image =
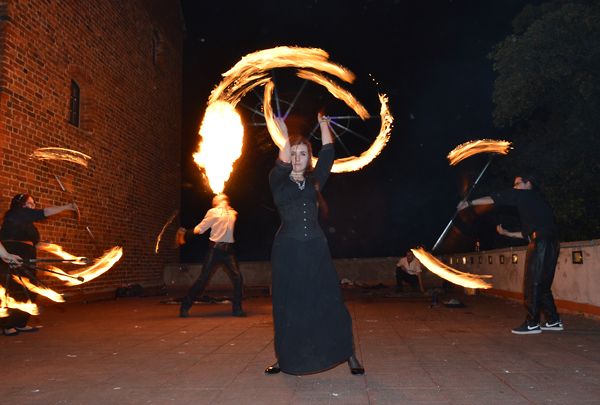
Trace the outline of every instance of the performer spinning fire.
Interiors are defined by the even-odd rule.
[[[560,248],[551,207],[537,191],[535,178],[530,175],[522,175],[515,178],[514,188],[492,193],[489,197],[485,197],[470,201],[461,201],[458,205],[459,211],[473,205],[486,205],[491,204],[517,207],[521,220],[521,231],[517,232],[506,231],[501,224],[497,226],[497,230],[500,234],[514,238],[523,238],[529,241],[526,257],[524,281],[525,293],[525,303],[527,314],[525,322],[519,327],[511,331],[516,334],[535,334],[540,333],[544,330],[552,330],[559,331],[563,330],[563,324],[559,317],[551,289]],[[545,311],[546,323],[540,325],[540,310]]]
[[[318,223],[318,210],[326,208],[320,193],[329,175],[334,159],[334,152],[331,133],[328,127],[329,119],[318,114],[323,144],[315,169],[311,165],[312,151],[309,141],[301,136],[288,136],[287,128],[282,119],[276,120],[279,128],[287,141],[279,154],[279,158],[270,174],[270,185],[282,222],[274,242],[271,261],[273,314],[275,337],[275,350],[278,362],[264,371],[268,374],[283,372],[291,374],[307,374],[325,370],[347,360],[353,374],[363,374],[364,370],[354,355],[351,317],[343,301],[338,278],[328,247],[326,239]]]
[[[240,317],[246,317],[246,313],[242,309],[243,280],[233,246],[234,240],[234,229],[237,213],[229,204],[229,198],[224,194],[219,194],[213,198],[213,208],[208,211],[202,222],[193,229],[193,234],[200,234],[211,228],[209,245],[210,247],[205,257],[201,274],[197,280],[192,286],[188,294],[184,299],[180,308],[180,317],[185,318],[189,317],[188,311],[192,306],[196,297],[204,288],[216,265],[220,263],[224,264],[233,282],[234,289],[233,306],[233,316]],[[180,228],[178,235],[179,244],[184,243],[186,229]]]
[[[15,254],[26,260],[36,258],[36,249],[40,244],[40,233],[33,223],[69,210],[75,212],[78,210],[75,204],[69,204],[41,209],[35,209],[35,201],[32,195],[26,194],[19,194],[12,198],[9,210],[5,213],[3,222],[0,231],[0,241],[9,253]],[[16,309],[11,309],[8,317],[0,318],[0,326],[3,330],[3,334],[9,336],[17,335],[21,332],[33,332],[39,329],[27,326],[30,314]],[[33,304],[38,294],[31,292],[26,293],[23,286],[11,279],[7,280],[10,265],[0,262],[0,284],[7,290],[8,294],[18,302],[27,302],[27,293]],[[26,278],[33,284],[37,284],[36,279],[31,279],[25,274],[19,274]],[[36,273],[32,268],[31,272],[35,277]]]

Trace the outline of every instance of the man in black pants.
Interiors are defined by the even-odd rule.
[[[488,196],[471,201],[461,201],[458,206],[459,210],[475,205],[486,205],[491,204],[517,207],[521,221],[521,232],[510,232],[503,229],[501,225],[497,225],[497,230],[500,234],[514,238],[523,238],[529,241],[526,258],[524,282],[525,290],[524,295],[527,312],[526,321],[519,327],[511,331],[516,334],[535,334],[540,333],[544,330],[552,330],[559,331],[563,330],[563,325],[558,314],[551,289],[560,248],[551,207],[536,191],[535,179],[529,175],[522,175],[515,178],[514,188],[492,193]],[[540,325],[540,310],[545,311],[546,323]]]
[[[222,193],[213,198],[213,208],[209,210],[202,221],[193,230],[193,234],[200,234],[211,228],[211,233],[209,239],[209,249],[206,254],[201,274],[197,280],[192,286],[188,294],[183,300],[180,310],[180,317],[185,318],[189,317],[188,311],[192,306],[196,297],[204,288],[216,265],[220,263],[224,264],[233,281],[234,288],[233,307],[233,316],[245,318],[246,314],[241,307],[242,300],[243,280],[235,254],[233,245],[234,241],[233,235],[237,212],[230,207],[228,197]],[[186,230],[182,227],[178,233],[178,244],[184,243]]]

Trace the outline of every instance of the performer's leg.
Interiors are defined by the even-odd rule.
[[[233,281],[233,285],[234,289],[233,294],[234,294],[233,301],[233,315],[240,317],[245,317],[246,313],[242,311],[243,288],[243,278],[239,266],[237,259],[233,250],[229,250],[222,261],[225,265],[227,270]]]
[[[203,290],[215,266],[218,262],[218,255],[214,253],[217,250],[213,248],[209,248],[206,254],[202,269],[200,276],[192,286],[183,301],[180,310],[180,317],[189,317],[188,311],[192,306],[194,301],[199,293]]]
[[[543,263],[542,265],[543,269],[542,292],[542,308],[545,313],[547,322],[550,324],[554,324],[560,320],[551,289],[554,277],[560,249],[560,245],[556,237],[546,238],[544,241],[546,245],[544,253]]]
[[[402,292],[403,288],[402,281],[403,281],[402,274],[405,273],[402,269],[401,267],[397,267],[396,270],[396,284],[397,282],[396,292]]]
[[[542,288],[544,275],[543,272],[543,246],[538,246],[538,241],[529,243],[526,256],[524,285],[525,287],[525,304],[527,311],[526,319],[529,324],[540,324],[540,312],[542,304]]]

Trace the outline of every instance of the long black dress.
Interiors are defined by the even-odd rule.
[[[36,254],[35,246],[40,240],[40,235],[38,230],[33,223],[45,219],[46,217],[42,209],[21,208],[13,212],[7,213],[0,229],[0,240],[4,246],[7,252],[18,255],[24,259],[36,259]],[[34,304],[38,295],[30,291],[26,294],[22,286],[10,278],[7,286],[6,277],[9,272],[9,265],[0,260],[0,285],[7,289],[10,296],[19,302],[26,302],[29,297]],[[8,317],[0,318],[0,329],[8,329],[16,327],[21,328],[26,327],[30,316],[28,313],[15,309],[11,309]],[[29,279],[24,273],[20,275],[25,278],[33,284],[37,284],[36,280]],[[35,270],[29,270],[35,276],[36,274]]]
[[[282,223],[274,242],[271,260],[274,328],[275,332],[275,350],[281,371],[291,374],[306,374],[326,370],[348,359],[353,353],[352,321],[348,310],[343,302],[337,274],[328,247],[326,238],[318,223],[317,192],[311,180],[307,179],[303,191],[289,176],[293,167],[278,160],[269,177],[275,203],[278,208]],[[333,144],[323,146],[313,173],[322,189],[330,173],[334,158]]]

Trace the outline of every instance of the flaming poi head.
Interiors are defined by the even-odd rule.
[[[507,154],[511,146],[511,142],[483,139],[485,140],[475,140],[464,143],[458,146],[447,155],[450,165],[454,165],[467,158],[476,154],[484,153]]]
[[[40,160],[59,160],[66,161],[78,164],[87,167],[88,165],[88,161],[91,160],[91,157],[80,152],[68,149],[60,148],[51,147],[47,148],[42,148],[38,149],[32,153],[31,157],[36,158]]]
[[[493,286],[486,279],[493,277],[490,275],[475,275],[458,271],[444,264],[422,248],[410,249],[420,262],[420,263],[435,274],[453,283],[469,288],[489,289]]]

